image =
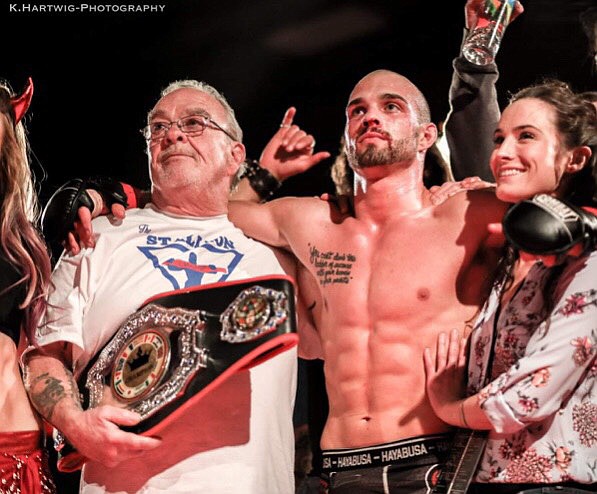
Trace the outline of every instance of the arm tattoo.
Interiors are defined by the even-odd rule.
[[[46,372],[33,379],[30,388],[31,389],[30,396],[35,408],[50,422],[56,405],[65,398],[72,397],[74,403],[77,408],[81,409],[81,405],[78,396],[78,390],[72,374],[67,371],[68,380],[67,383],[53,376]],[[65,390],[65,384],[69,389]]]

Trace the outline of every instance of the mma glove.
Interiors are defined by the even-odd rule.
[[[508,210],[503,219],[503,230],[507,239],[516,249],[535,255],[558,255],[563,254],[577,244],[582,244],[584,253],[597,249],[597,211],[593,214],[573,205],[566,201],[544,194],[539,194],[528,200],[522,201],[514,205]]]
[[[102,196],[105,206],[109,210],[113,204],[122,204],[126,209],[132,201],[134,207],[136,197],[131,187],[109,178],[96,177],[84,178],[75,178],[62,185],[50,198],[43,211],[41,220],[42,230],[46,239],[51,243],[59,244],[67,238],[68,232],[73,229],[78,216],[78,208],[85,207],[93,212],[95,204],[86,190],[94,189]]]

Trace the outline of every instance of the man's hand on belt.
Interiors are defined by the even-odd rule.
[[[157,448],[161,443],[161,439],[143,436],[121,430],[119,425],[128,426],[137,424],[141,418],[138,414],[131,411],[107,405],[79,412],[62,431],[72,445],[76,448],[79,453],[90,460],[98,462],[108,467],[113,467],[122,462],[140,455],[147,451]]]

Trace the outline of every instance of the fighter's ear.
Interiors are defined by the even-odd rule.
[[[437,127],[432,123],[426,123],[428,124],[423,124],[419,127],[418,146],[418,151],[424,151],[430,148],[434,144],[437,139],[438,134]]]

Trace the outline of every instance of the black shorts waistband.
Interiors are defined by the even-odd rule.
[[[326,450],[322,452],[323,471],[327,473],[353,469],[358,468],[377,467],[391,464],[412,465],[427,463],[430,459],[439,462],[443,462],[451,444],[452,434],[436,434],[438,435],[420,436],[384,444],[352,449],[346,449]]]

